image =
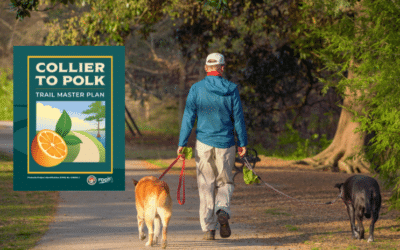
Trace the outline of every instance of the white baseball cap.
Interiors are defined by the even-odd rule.
[[[224,56],[222,54],[218,53],[212,53],[208,55],[206,61],[206,65],[210,65],[225,64]],[[217,62],[207,62],[210,60],[214,60]]]

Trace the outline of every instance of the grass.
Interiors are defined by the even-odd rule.
[[[399,232],[400,231],[400,227],[398,228],[391,227],[390,230],[394,232]]]
[[[68,150],[68,154],[66,158],[65,158],[63,162],[73,162],[76,158],[78,155],[80,151],[80,144],[75,144],[77,145],[67,145]],[[71,132],[69,132],[68,135],[73,135],[73,133]]]
[[[277,211],[277,209],[275,208],[271,209],[267,209],[265,212],[266,214],[277,215],[291,216],[291,214],[285,212]]]
[[[0,68],[0,98],[1,102],[0,109],[0,121],[12,121],[13,119],[13,81],[11,80],[12,76],[12,71],[13,70]]]
[[[298,227],[291,225],[285,225],[286,228],[290,231],[297,231],[300,229]]]
[[[9,161],[1,161],[0,166],[0,249],[28,249],[32,248],[48,229],[48,225],[53,219],[56,209],[58,197],[58,192],[28,191],[13,191],[13,164]]]
[[[172,164],[176,158],[176,153],[175,151],[175,155],[173,158],[165,159],[156,159],[158,160],[151,159],[146,159],[147,162],[155,165],[163,169],[165,169],[171,165],[169,164]],[[185,169],[184,171],[186,175],[190,175],[195,176],[196,174],[196,166],[195,159],[193,158],[190,160],[186,160],[185,163]],[[172,168],[172,170],[176,170],[180,171],[182,169],[183,163],[182,161],[177,161]]]
[[[394,250],[397,250],[398,249],[398,245],[397,244],[392,242],[388,242],[388,243],[380,245],[381,246],[377,246],[377,249]]]
[[[359,249],[357,246],[353,245],[349,245],[346,249],[346,250]]]
[[[98,130],[99,129],[89,129],[89,130],[86,131],[98,131]],[[100,131],[104,131],[107,129],[103,128],[100,128],[99,131],[100,129]]]
[[[169,165],[159,160],[147,159],[146,161],[150,163],[158,166],[162,168],[168,168],[169,166]]]
[[[9,155],[2,152],[0,152],[0,165],[1,163],[1,162],[5,161],[6,162],[12,161],[13,160],[12,156]]]
[[[68,154],[66,158],[65,158],[63,162],[73,162],[76,158],[78,155],[80,151],[80,144],[75,144],[77,145],[67,145],[68,150]]]

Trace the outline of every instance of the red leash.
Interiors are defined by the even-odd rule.
[[[175,164],[179,159],[182,156],[183,158],[183,164],[179,178],[179,182],[177,192],[177,200],[180,205],[183,205],[185,202],[185,175],[184,177],[185,160],[184,155],[180,155],[174,160],[174,161],[162,174],[158,179],[160,180]],[[181,184],[183,188],[183,193],[182,202],[180,199],[180,194]],[[183,179],[183,184],[182,182]]]

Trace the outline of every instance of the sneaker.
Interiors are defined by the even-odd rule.
[[[215,230],[210,230],[206,232],[205,233],[203,237],[204,240],[215,240]]]
[[[226,238],[230,237],[231,233],[231,232],[228,220],[229,220],[229,214],[228,214],[224,211],[223,210],[219,210],[217,213],[218,217],[218,221],[220,224],[220,235],[222,238]]]

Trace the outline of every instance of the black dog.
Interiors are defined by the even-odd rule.
[[[355,175],[350,177],[343,183],[339,183],[334,186],[340,189],[341,197],[345,204],[349,215],[352,233],[354,238],[363,239],[364,237],[364,228],[362,223],[363,217],[370,218],[372,214],[368,242],[374,241],[373,235],[375,222],[378,220],[380,207],[381,207],[381,198],[380,189],[377,181],[371,177],[360,175]],[[358,228],[357,230],[355,226],[355,218],[357,220]]]

